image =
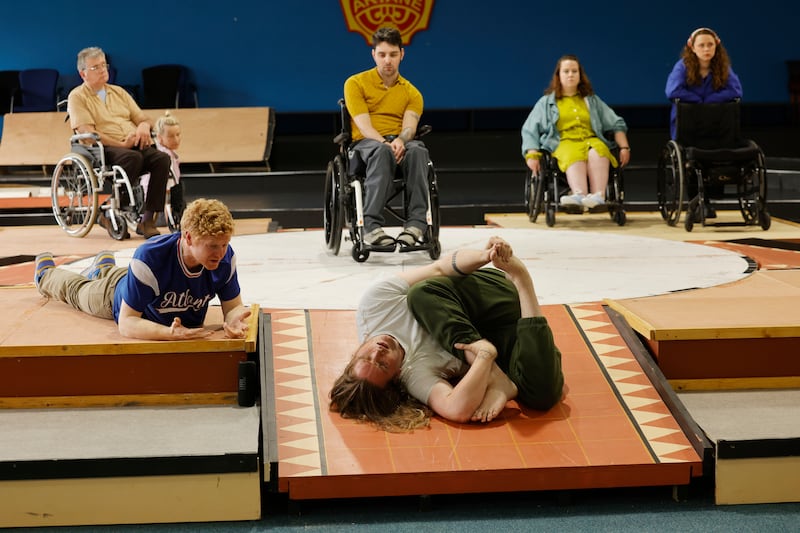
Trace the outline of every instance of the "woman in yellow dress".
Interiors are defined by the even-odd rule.
[[[565,173],[571,193],[560,197],[560,204],[592,208],[605,203],[605,192],[609,177],[609,163],[614,167],[627,165],[630,159],[630,146],[626,135],[627,129],[625,121],[597,96],[577,57],[572,55],[565,55],[558,60],[552,79],[544,95],[537,102],[522,127],[522,153],[527,165],[536,176],[540,172],[541,150],[548,150],[557,161],[560,170]],[[615,146],[619,148],[619,162],[611,151]],[[604,133],[613,131],[614,141],[607,140]]]

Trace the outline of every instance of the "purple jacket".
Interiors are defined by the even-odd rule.
[[[668,78],[665,89],[666,97],[673,101],[677,99],[689,103],[720,103],[742,98],[742,87],[738,77],[730,68],[726,85],[718,90],[714,90],[711,76],[706,76],[699,85],[688,86],[686,80],[686,68],[682,58],[674,66]],[[674,139],[676,134],[676,107],[673,102],[670,117],[670,130],[671,138]]]

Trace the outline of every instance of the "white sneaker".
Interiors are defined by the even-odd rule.
[[[564,206],[577,205],[577,206],[582,205],[585,197],[581,194],[574,194],[570,195],[565,195],[560,198],[560,205]]]
[[[590,209],[602,205],[606,203],[600,193],[593,193],[583,197],[582,202],[583,206]]]

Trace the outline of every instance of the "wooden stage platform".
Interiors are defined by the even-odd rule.
[[[800,252],[757,247],[751,254],[760,270],[735,283],[644,298],[544,305],[563,355],[567,389],[564,400],[548,412],[530,411],[511,401],[499,419],[487,425],[448,423],[434,417],[430,428],[407,434],[386,434],[328,412],[327,391],[356,344],[353,310],[256,307],[257,336],[239,343],[217,337],[203,343],[141,343],[120,337],[112,323],[84,316],[61,304],[45,301],[32,286],[32,257],[8,257],[7,266],[0,266],[0,299],[9,310],[0,317],[0,425],[14,430],[0,435],[0,496],[13,493],[18,499],[0,498],[0,527],[116,523],[240,520],[259,518],[261,504],[273,497],[293,500],[650,486],[682,487],[716,475],[718,504],[799,500],[798,435],[796,349],[769,348],[769,342],[791,342],[800,319],[791,305],[800,286]],[[85,239],[52,239],[59,263],[88,258],[104,246],[124,246],[95,231]],[[239,407],[236,401],[238,364],[251,358],[260,361],[261,395],[256,407]],[[714,339],[692,349],[692,361],[666,347],[667,340],[701,342],[700,331]],[[745,251],[751,244],[709,243]],[[221,321],[217,308],[209,317],[210,328]],[[735,428],[718,424],[721,419],[736,420]],[[104,512],[98,514],[93,502],[102,500]],[[747,330],[751,345],[738,344]]]
[[[744,280],[715,287],[654,297],[607,301],[608,305],[619,313],[649,346],[655,360],[672,388],[680,393],[678,398],[714,445],[716,502],[727,504],[800,501],[800,417],[798,407],[800,400],[800,309],[796,303],[800,297],[800,269],[760,270]]]
[[[174,342],[142,342],[121,337],[112,321],[94,318],[43,297],[30,285],[0,288],[5,311],[0,318],[0,424],[4,429],[0,437],[0,527],[234,520],[257,519],[261,513],[259,445],[260,421],[258,407],[240,407],[238,402],[240,362],[256,358],[259,306],[252,307],[251,335],[246,339],[226,339],[221,331],[222,317],[219,307],[210,308],[205,326],[215,331],[210,339]]]

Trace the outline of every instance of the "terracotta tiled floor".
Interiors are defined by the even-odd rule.
[[[583,488],[615,486],[686,484],[701,473],[701,461],[599,304],[545,306],[562,353],[568,390],[562,402],[547,412],[532,411],[510,402],[500,418],[488,424],[457,424],[433,418],[430,428],[407,434],[389,434],[338,416],[327,411],[327,393],[356,343],[353,311],[274,311],[272,317],[276,403],[274,416],[279,441],[277,462],[280,489],[296,499]]]

